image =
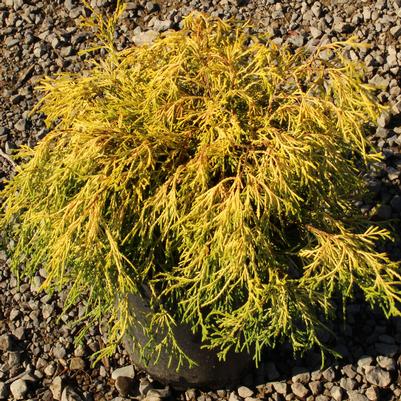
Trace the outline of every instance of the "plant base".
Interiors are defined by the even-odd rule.
[[[138,319],[138,324],[131,326],[128,331],[123,341],[123,343],[134,365],[146,371],[155,379],[178,389],[194,388],[198,387],[214,389],[223,388],[229,388],[238,384],[244,379],[252,365],[252,361],[251,356],[246,353],[229,353],[224,363],[218,360],[217,352],[201,349],[200,336],[193,335],[188,326],[184,325],[177,326],[174,330],[177,342],[184,352],[193,360],[197,363],[197,366],[190,368],[186,366],[181,367],[178,372],[176,371],[177,359],[173,358],[170,368],[169,363],[170,355],[166,352],[162,352],[156,365],[152,359],[146,366],[141,358],[138,349],[133,347],[133,337],[143,347],[149,340],[144,334],[140,324],[147,324],[149,320],[147,316],[151,311],[146,301],[141,297],[137,295],[130,295],[129,299],[130,305]],[[156,336],[156,341],[162,340],[161,336]]]

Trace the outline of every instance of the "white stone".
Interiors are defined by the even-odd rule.
[[[112,373],[111,376],[112,379],[115,380],[120,376],[128,377],[133,379],[134,377],[135,379],[135,370],[133,365],[128,365],[123,367],[115,369]]]
[[[240,386],[237,391],[239,396],[243,398],[251,397],[254,393],[252,390],[245,386]]]
[[[376,388],[372,386],[372,387],[367,388],[365,393],[367,397],[370,401],[376,401],[378,398],[378,392]]]
[[[309,372],[305,372],[297,374],[292,377],[292,381],[295,383],[299,382],[305,384],[306,384],[311,380],[311,376]]]
[[[0,382],[0,400],[2,400],[7,399],[8,391],[6,384],[2,382]]]
[[[44,371],[45,375],[50,377],[53,376],[56,370],[56,366],[55,363],[49,363],[44,369]]]
[[[285,395],[287,394],[287,383],[283,382],[273,382],[272,385],[276,392],[280,394]]]
[[[302,399],[306,397],[308,395],[309,391],[303,384],[298,382],[291,385],[292,392],[298,397]]]
[[[330,391],[330,394],[334,401],[341,401],[342,399],[343,394],[343,390],[341,387],[337,386],[333,386]]]
[[[61,400],[62,393],[63,387],[62,379],[60,376],[56,376],[58,377],[55,377],[49,387],[52,393],[54,399],[58,401]]]
[[[364,395],[358,392],[354,391],[348,391],[349,401],[369,401],[367,397]]]
[[[397,25],[395,26],[391,28],[390,27],[390,32],[392,36],[394,36],[397,40],[400,36],[401,38],[401,25]]]
[[[242,401],[240,397],[234,392],[231,392],[229,397],[228,401]]]
[[[367,381],[371,384],[376,385],[380,387],[385,387],[389,386],[392,380],[391,379],[390,373],[378,367],[368,366],[365,370],[365,376]]]
[[[369,366],[373,363],[373,357],[369,356],[363,356],[357,361],[357,365],[360,367],[364,367]]]
[[[396,368],[396,364],[393,358],[391,358],[387,356],[377,356],[376,360],[377,360],[378,365],[382,368],[388,370],[395,370]],[[398,172],[398,176],[400,173],[401,172]],[[390,173],[389,176],[390,180],[391,179],[390,177]]]
[[[158,37],[159,33],[153,30],[148,30],[148,31],[137,33],[139,34],[134,35],[133,40],[136,46],[148,45],[152,44],[154,40]]]
[[[17,380],[10,384],[10,390],[15,400],[21,400],[25,399],[25,396],[28,390],[28,386],[26,381],[22,379],[17,379]]]

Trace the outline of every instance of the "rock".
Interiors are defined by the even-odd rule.
[[[300,398],[304,398],[309,394],[309,390],[301,383],[295,383],[291,385],[291,389],[294,394],[298,397]]]
[[[397,25],[390,28],[390,32],[393,37],[397,39],[401,37],[401,25]]]
[[[61,377],[60,376],[56,376],[58,377],[55,377],[49,387],[52,393],[54,399],[58,401],[61,400],[62,393],[63,387],[63,382]]]
[[[22,379],[18,379],[11,383],[10,388],[11,393],[13,396],[15,400],[22,400],[26,399],[26,394],[28,391],[28,385],[26,381]]]
[[[61,401],[86,401],[82,394],[81,394],[75,389],[71,386],[67,385],[62,392]]]
[[[391,109],[392,111],[395,115],[400,114],[401,114],[401,100],[396,102],[392,105]],[[395,127],[394,130],[398,129],[401,127]]]
[[[251,397],[254,393],[252,390],[247,387],[243,386],[240,386],[237,391],[239,396],[243,398]]]
[[[393,358],[392,358],[385,356],[378,356],[376,359],[379,366],[384,369],[387,370],[395,370],[396,368],[396,364]]]
[[[331,382],[335,380],[336,374],[335,370],[331,367],[330,367],[327,369],[322,373],[325,380],[328,380],[326,381]]]
[[[343,367],[342,370],[347,376],[347,377],[351,379],[355,378],[356,374],[357,374],[351,365],[348,364]]]
[[[385,387],[389,386],[392,380],[389,372],[382,369],[378,367],[368,366],[365,370],[365,376],[367,381],[371,384],[381,387]]]
[[[25,118],[20,118],[15,125],[15,129],[21,132],[23,132],[25,131],[27,126],[27,122]]]
[[[306,384],[310,381],[311,377],[310,373],[308,372],[302,372],[304,373],[300,373],[292,377],[292,380],[294,383],[299,382],[305,384]]]
[[[20,351],[10,352],[9,350],[8,357],[8,363],[10,367],[17,366],[21,364],[22,356]]]
[[[194,389],[187,389],[185,393],[185,400],[188,401],[195,401],[196,399],[196,390]]]
[[[230,397],[229,395],[228,401],[242,401],[242,400],[233,390],[230,394]]]
[[[357,362],[357,365],[360,367],[366,367],[372,365],[374,358],[370,356],[361,356]]]
[[[115,380],[120,376],[122,376],[130,378],[135,378],[135,370],[133,365],[129,365],[113,370],[111,376],[112,379]]]
[[[15,11],[16,11],[21,8],[24,3],[24,0],[13,0],[13,7]]]
[[[52,353],[54,357],[54,358],[59,359],[63,359],[67,354],[65,347],[60,344],[56,344],[53,348]]]
[[[317,394],[321,393],[323,389],[323,385],[322,382],[318,381],[313,381],[309,383],[309,387],[312,393],[312,394],[316,396]]]
[[[44,372],[46,376],[53,376],[56,371],[56,364],[53,362],[49,364],[44,368]]]
[[[356,391],[348,391],[349,401],[369,401],[366,396]]]
[[[330,394],[334,401],[341,401],[343,397],[343,390],[341,387],[337,386],[333,386],[330,390]]]
[[[15,341],[12,335],[6,334],[0,336],[0,350],[3,351],[9,351],[13,349],[15,342]]]
[[[27,67],[23,69],[18,78],[18,81],[16,85],[17,88],[21,87],[24,84],[30,79],[32,75],[35,70],[35,66],[32,64]]]
[[[274,389],[276,392],[285,396],[287,393],[287,383],[285,382],[273,382],[272,384]]]
[[[7,48],[11,48],[19,43],[20,41],[17,39],[8,38],[5,42],[5,44]]]
[[[86,355],[87,351],[85,346],[83,344],[79,344],[74,351],[74,356],[78,357],[82,357]]]
[[[73,54],[73,50],[72,46],[66,46],[61,48],[60,53],[61,57],[68,57],[72,55]]]
[[[315,397],[315,401],[330,401],[330,398],[328,396],[324,395],[317,395],[319,396]]]
[[[328,49],[323,50],[319,51],[319,57],[323,60],[327,61],[333,58],[334,54],[332,50]]]
[[[383,112],[378,118],[377,121],[377,125],[382,128],[386,128],[389,124],[391,120],[391,114],[387,112]]]
[[[72,357],[70,361],[70,369],[73,370],[84,370],[86,365],[84,359],[80,357]]]
[[[305,39],[303,35],[301,34],[297,34],[289,37],[287,41],[295,47],[299,47],[303,46]]]
[[[118,376],[115,382],[115,386],[117,390],[121,396],[125,397],[129,395],[133,389],[134,382],[132,378],[123,376]]]
[[[320,38],[322,35],[323,34],[322,31],[317,28],[313,26],[309,28],[311,29],[310,30],[311,36],[315,39]]]
[[[165,20],[154,19],[153,28],[156,32],[163,32],[171,28],[171,21],[167,19]]]
[[[397,54],[396,52],[389,52],[389,53],[386,59],[387,64],[391,67],[394,67],[398,65]]]
[[[377,127],[376,131],[375,136],[379,138],[386,139],[388,137],[390,130],[382,127]]]
[[[72,11],[72,10],[75,6],[73,0],[65,0],[64,5],[64,6],[68,11]]]
[[[145,5],[145,9],[146,9],[148,13],[152,13],[152,12],[157,10],[158,7],[157,6],[154,2],[150,1],[147,1]]]
[[[378,391],[376,387],[375,387],[372,386],[367,388],[365,394],[367,398],[371,401],[377,401],[379,396]]]
[[[320,3],[317,1],[315,2],[314,2],[311,8],[311,10],[313,14],[316,18],[320,18],[322,12],[322,8]]]
[[[99,376],[104,377],[102,378],[106,378],[108,375],[108,373],[106,369],[103,365],[100,365],[99,370]]]
[[[137,33],[139,34],[134,35],[133,40],[136,46],[148,45],[152,44],[155,39],[159,36],[158,32],[157,32],[153,30],[148,30],[148,31]]]
[[[333,25],[333,30],[340,33],[352,33],[354,29],[352,25],[347,22],[341,21],[339,21]]]
[[[54,306],[51,304],[44,304],[42,308],[42,315],[45,320],[47,319],[53,314],[54,310]]]
[[[33,50],[33,55],[37,58],[39,59],[44,55],[45,51],[45,47],[40,43],[36,43]]]
[[[387,175],[390,181],[394,181],[398,179],[401,173],[401,171],[397,170],[397,169],[392,167],[388,167],[387,170]],[[390,142],[390,139],[387,141]],[[394,351],[397,352],[397,351],[398,350]],[[390,344],[385,344],[388,345]]]
[[[40,290],[42,283],[43,285],[44,280],[43,278],[37,275],[32,278],[30,288],[31,292],[37,292]]]
[[[7,385],[3,382],[0,381],[0,400],[4,400],[8,398],[8,395],[9,393]]]
[[[162,401],[162,398],[156,395],[150,395],[148,394],[147,396],[142,399],[142,401]]]
[[[357,387],[357,383],[356,380],[348,378],[349,377],[345,378],[343,376],[340,381],[340,386],[346,390],[353,390]]]
[[[369,83],[373,85],[377,86],[378,89],[386,90],[388,88],[389,84],[389,79],[385,78],[382,76],[378,74],[376,74],[373,78],[369,80]]]

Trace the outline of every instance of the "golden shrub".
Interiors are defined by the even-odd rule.
[[[352,40],[328,44],[312,50],[303,48],[293,51],[262,36],[250,35],[248,24],[211,18],[201,13],[186,17],[183,29],[160,38],[151,45],[117,51],[113,44],[114,25],[122,10],[121,6],[110,20],[93,13],[90,25],[95,26],[108,54],[82,73],[67,73],[43,79],[40,89],[45,93],[38,110],[46,114],[51,131],[33,150],[26,147],[17,152],[23,163],[5,188],[1,222],[16,240],[13,256],[14,270],[31,276],[42,265],[49,271],[44,287],[58,289],[70,284],[67,308],[85,294],[88,314],[95,320],[110,315],[110,350],[121,338],[132,317],[127,305],[127,294],[150,289],[154,314],[150,331],[163,328],[167,334],[164,343],[152,345],[157,352],[165,346],[185,360],[170,328],[184,321],[201,334],[204,346],[217,349],[223,359],[229,349],[252,351],[258,362],[261,350],[288,339],[296,352],[321,344],[317,331],[324,323],[319,316],[330,317],[334,297],[351,298],[353,288],[359,287],[372,305],[378,303],[388,316],[399,314],[399,266],[374,249],[377,240],[389,238],[389,232],[364,220],[354,205],[366,189],[359,167],[381,158],[372,152],[363,127],[376,120],[381,108],[375,100],[372,87],[364,83],[362,66],[345,58],[344,49],[359,45]],[[332,51],[332,58],[321,57],[322,52]]]

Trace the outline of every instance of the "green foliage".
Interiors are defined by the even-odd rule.
[[[95,320],[110,316],[110,347],[118,343],[132,317],[127,307],[127,294],[149,291],[154,314],[150,331],[165,330],[165,342],[154,345],[157,352],[165,346],[185,359],[172,333],[172,326],[185,321],[196,331],[201,331],[204,346],[218,349],[223,359],[229,349],[250,351],[259,362],[261,350],[288,339],[296,352],[318,345],[323,348],[318,332],[333,310],[333,297],[351,298],[354,287],[360,287],[370,304],[378,304],[388,316],[398,314],[400,267],[374,248],[377,241],[389,238],[388,232],[363,220],[354,204],[366,191],[360,168],[381,158],[371,152],[363,127],[376,120],[381,108],[372,96],[374,88],[364,83],[362,66],[345,58],[344,49],[359,46],[352,39],[325,45],[313,50],[303,48],[293,51],[262,36],[251,36],[247,24],[210,18],[200,13],[186,17],[183,29],[159,39],[152,45],[117,51],[113,45],[114,24],[122,9],[120,4],[114,17],[108,20],[95,13],[88,24],[95,28],[108,54],[84,72],[43,79],[40,88],[45,95],[38,107],[53,130],[33,149],[25,147],[17,153],[23,162],[5,189],[1,223],[17,239],[13,254],[13,269],[30,276],[42,265],[49,271],[44,287],[57,290],[70,285],[67,307],[86,294],[89,315]],[[320,55],[332,51],[331,61]]]

